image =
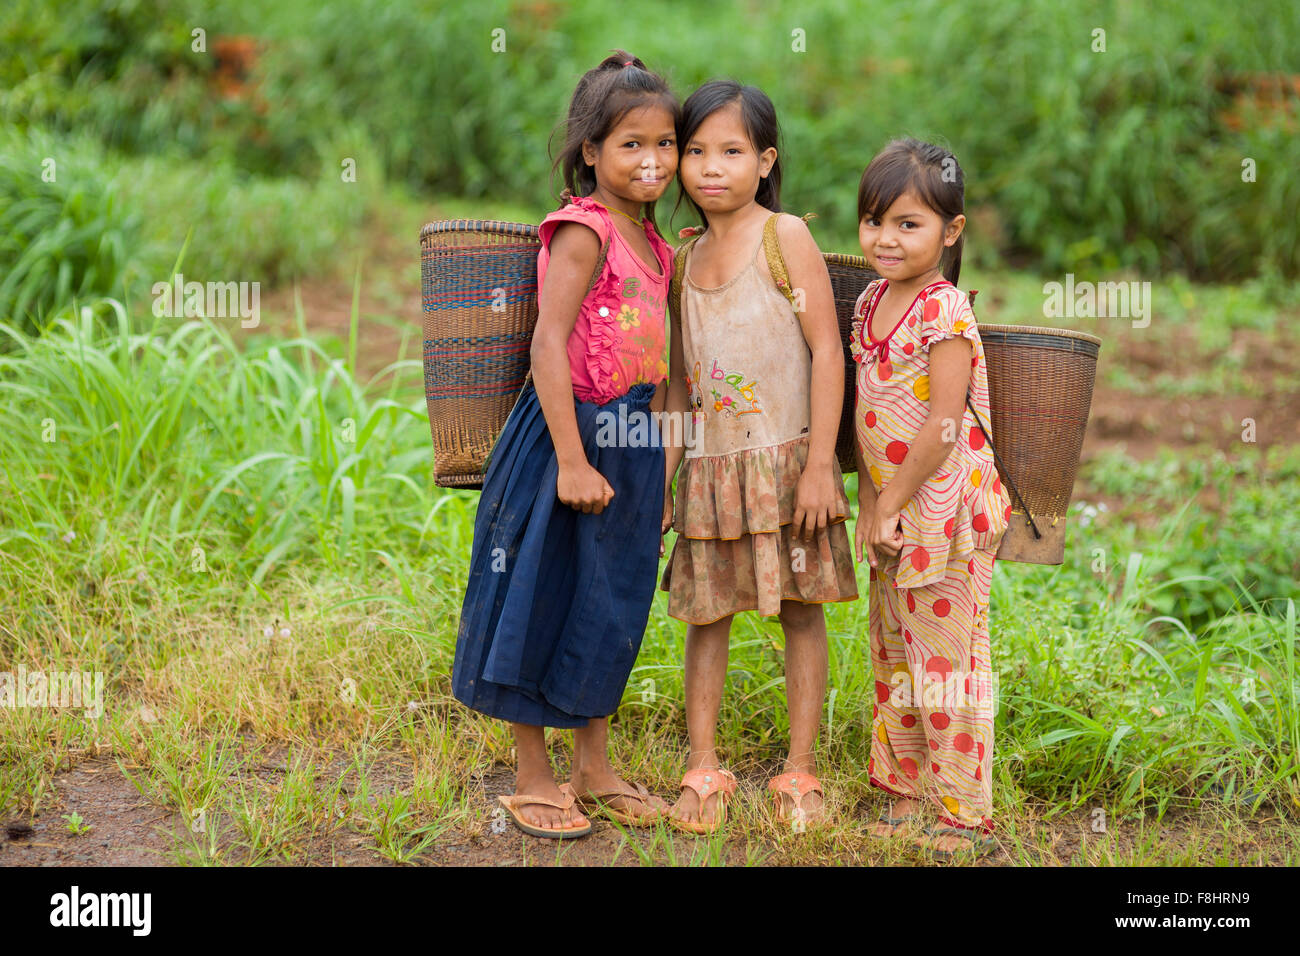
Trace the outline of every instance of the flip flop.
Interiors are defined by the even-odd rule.
[[[563,810],[570,810],[574,805],[576,800],[569,783],[564,783],[559,788],[565,798],[558,802],[538,796],[516,794],[508,796],[498,796],[499,803],[507,810],[516,826],[524,832],[532,836],[547,839],[564,839],[580,837],[589,834],[593,828],[589,820],[584,824],[572,824],[567,827],[548,829],[535,826],[527,822],[520,814],[520,808],[530,804],[544,805]]]
[[[623,787],[589,792],[577,798],[577,806],[585,812],[599,812],[620,823],[631,826],[652,826],[661,819],[665,811],[655,808],[650,802],[651,795],[642,784],[629,784]],[[608,800],[617,797],[630,798],[638,801],[646,808],[639,813],[633,813],[623,808],[609,805]]]
[[[879,816],[877,822],[882,823],[891,828],[890,832],[886,834],[869,833],[869,835],[882,839],[892,838],[898,830],[913,822],[917,818],[915,813],[902,815],[897,817],[891,816],[889,810],[883,810]]]
[[[688,771],[683,775],[679,787],[694,789],[699,799],[699,805],[702,811],[706,798],[715,793],[719,794],[718,801],[718,818],[711,823],[704,823],[700,821],[685,821],[675,817],[668,817],[670,824],[678,829],[698,835],[706,835],[714,832],[726,823],[728,800],[733,796],[736,788],[736,778],[728,771],[722,768],[701,768]]]
[[[792,819],[795,811],[802,810],[802,800],[807,794],[815,792],[824,795],[822,787],[816,776],[810,773],[788,772],[769,779],[768,786],[776,803],[776,813],[779,821],[786,822]],[[788,815],[784,807],[784,802],[781,798],[782,794],[790,796],[795,806]],[[825,812],[823,803],[823,818],[807,821],[815,826],[825,824]]]
[[[991,835],[983,834],[976,830],[945,826],[931,825],[924,830],[925,834],[931,837],[952,835],[961,837],[970,841],[971,845],[970,849],[944,850],[920,844],[921,848],[925,849],[937,859],[946,862],[958,859],[976,859],[987,855],[997,847],[997,839]]]

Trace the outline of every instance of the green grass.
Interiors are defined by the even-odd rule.
[[[172,855],[184,863],[300,861],[312,840],[348,827],[392,862],[411,862],[453,830],[484,833],[489,821],[476,794],[482,775],[511,765],[508,728],[470,713],[449,697],[450,666],[471,541],[476,494],[434,488],[417,362],[404,363],[366,383],[304,335],[276,341],[219,320],[172,321],[101,299],[60,312],[38,339],[1,325],[12,346],[0,362],[0,399],[13,413],[0,438],[0,589],[0,658],[10,667],[104,671],[107,714],[98,720],[58,709],[0,711],[0,810],[45,811],[56,772],[94,752],[112,753],[144,797],[188,819],[204,812],[222,836],[180,828]],[[993,586],[993,661],[1000,678],[994,798],[1022,863],[1039,859],[1031,827],[1104,808],[1112,820],[1212,819],[1261,806],[1294,823],[1300,792],[1295,558],[1300,536],[1290,503],[1300,498],[1300,452],[1280,447],[1270,454],[1136,463],[1116,453],[1085,468],[1080,487],[1133,502],[1104,512],[1077,501],[1065,563],[1055,568],[998,564]],[[866,646],[866,601],[830,607],[830,685],[818,759],[843,827],[834,836],[791,843],[773,832],[759,810],[739,811],[725,846],[666,833],[631,840],[620,853],[643,862],[906,860],[906,851],[872,849],[852,823],[876,801],[865,780],[873,681]],[[666,615],[660,592],[613,734],[615,759],[661,793],[673,793],[685,751],[681,673],[684,627]],[[719,731],[724,758],[741,775],[762,776],[784,753],[783,639],[775,620],[744,615],[737,621]],[[258,771],[258,753],[274,745],[304,754],[269,784]],[[1155,850],[1093,842],[1079,860],[1097,863],[1108,851],[1164,860]],[[1190,506],[1207,488],[1220,500],[1217,510]],[[1273,849],[1295,862],[1296,847]]]

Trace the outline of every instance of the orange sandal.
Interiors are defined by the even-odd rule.
[[[817,777],[811,773],[787,772],[769,780],[768,787],[772,793],[776,804],[776,812],[778,820],[783,823],[792,820],[796,814],[804,814],[806,819],[806,812],[802,807],[802,800],[807,794],[815,792],[824,795],[823,789]],[[787,814],[782,798],[783,794],[792,798],[794,805],[793,812]],[[806,821],[816,824],[822,820]]]
[[[550,806],[562,810],[570,810],[577,801],[568,782],[558,787],[565,798],[558,802],[537,796],[516,794],[508,796],[498,796],[498,801],[510,815],[516,826],[524,832],[535,837],[553,839],[564,839],[585,836],[591,832],[593,826],[589,820],[583,824],[573,824],[567,827],[548,829],[535,826],[525,821],[518,810],[522,807],[531,804]]]
[[[737,783],[736,778],[728,771],[722,768],[699,768],[685,772],[680,783],[681,788],[689,788],[695,791],[698,797],[701,811],[708,796],[718,792],[718,818],[711,823],[685,821],[675,817],[669,817],[669,822],[678,829],[698,835],[705,835],[714,832],[725,824],[729,799],[734,795]]]

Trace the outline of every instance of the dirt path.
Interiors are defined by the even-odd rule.
[[[56,803],[31,822],[13,817],[0,824],[0,866],[145,866],[200,862],[194,847],[202,838],[192,836],[182,815],[145,800],[112,759],[97,756],[55,776]],[[1052,820],[1018,819],[999,850],[976,865],[1091,865],[1146,861],[1183,864],[1236,862],[1243,865],[1285,865],[1299,850],[1294,826],[1262,809],[1252,819],[1235,819],[1229,827],[1213,813],[1172,815],[1160,824],[1112,821],[1105,834],[1094,832],[1090,815],[1081,812],[1062,815]],[[598,820],[590,837],[562,843],[528,838],[512,827],[477,823],[442,834],[433,845],[410,862],[419,865],[641,865],[643,856],[657,863],[697,861],[706,855],[694,839],[677,833],[670,852],[648,831],[631,832],[642,853],[632,848],[624,834],[608,821]],[[854,818],[828,843],[812,845],[786,834],[772,834],[761,861],[766,864],[837,863],[853,865],[928,862],[918,854],[888,855],[881,842],[864,835],[876,807],[855,807]],[[295,839],[285,855],[265,861],[295,865],[382,866],[394,864],[378,850],[376,838],[343,821]],[[513,775],[500,769],[481,781],[471,799],[482,818],[490,821],[496,795],[509,793]],[[753,858],[753,833],[745,832],[727,841],[718,861],[740,866]],[[248,861],[241,844],[225,836],[209,860],[233,865]],[[396,755],[386,773],[386,786],[409,789],[413,782]],[[94,827],[87,835],[71,835],[62,817],[75,811]],[[282,768],[269,761],[258,767],[259,776],[272,777]],[[742,780],[742,790],[760,791],[763,780]],[[231,832],[221,820],[217,831]],[[347,767],[343,757],[333,767]]]

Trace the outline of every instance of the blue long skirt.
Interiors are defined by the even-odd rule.
[[[601,514],[585,514],[560,502],[555,491],[559,464],[536,391],[529,383],[512,412],[490,456],[476,517],[469,578],[461,616],[452,677],[454,696],[473,709],[507,721],[539,726],[580,727],[617,709],[642,640],[656,586],[664,489],[664,452],[657,425],[647,412],[656,387],[644,383],[602,406],[574,399],[577,424],[588,460],[605,478],[616,493]],[[628,435],[641,439],[635,426],[640,418],[646,441],[615,441],[618,417],[626,416]]]

